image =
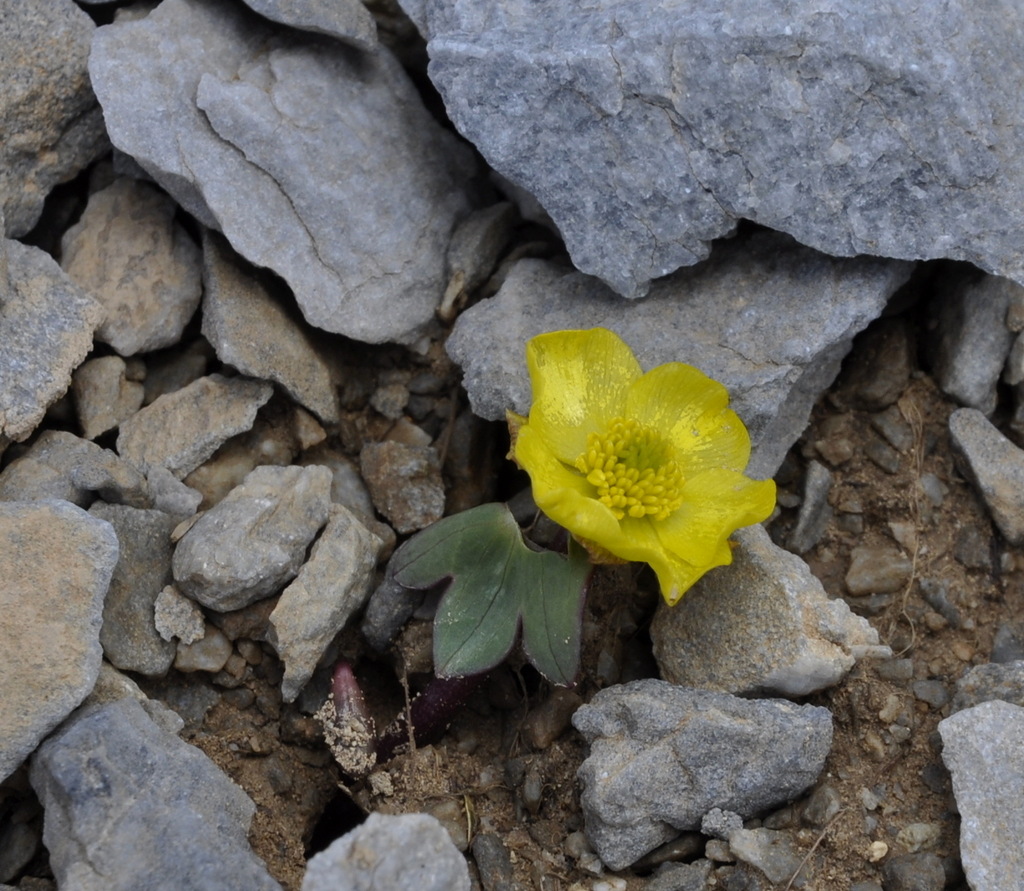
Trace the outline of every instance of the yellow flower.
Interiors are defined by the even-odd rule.
[[[728,536],[738,528],[767,519],[775,504],[774,482],[753,480],[743,475],[750,453],[749,434],[738,416],[728,408],[728,391],[694,367],[681,363],[667,363],[644,373],[629,347],[612,331],[600,329],[559,331],[537,336],[527,343],[527,361],[533,389],[533,402],[528,418],[509,414],[513,433],[512,458],[530,474],[536,505],[586,546],[597,562],[608,562],[608,554],[621,560],[648,562],[656,572],[666,601],[672,606],[707,570],[732,562]]]

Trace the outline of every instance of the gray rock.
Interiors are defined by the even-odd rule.
[[[519,217],[512,202],[501,202],[472,213],[460,222],[453,232],[447,253],[448,284],[438,314],[444,321],[450,321],[455,316],[460,304],[468,294],[478,289],[493,272],[501,253],[512,238],[514,225]]]
[[[378,46],[376,23],[366,6],[358,0],[283,0],[244,0],[249,7],[264,17],[296,28],[330,36],[363,50],[372,51]]]
[[[373,812],[361,825],[335,841],[325,850],[309,859],[301,891],[336,891],[341,888],[357,888],[361,891],[391,891],[395,889],[415,889],[419,891],[469,891],[471,884],[466,862],[436,819],[426,814],[386,815]]]
[[[856,408],[873,412],[881,411],[896,402],[909,383],[913,366],[912,347],[912,334],[906,319],[898,317],[883,319],[870,326],[859,339],[857,347],[844,370],[841,382],[843,395]]]
[[[995,663],[1004,663],[1024,660],[1024,623],[1012,621],[1001,621],[998,626],[995,633],[992,646],[991,661]]]
[[[986,415],[991,415],[995,408],[997,399],[996,387],[1013,343],[1014,335],[1007,325],[1007,315],[1012,302],[1024,289],[1017,283],[997,276],[981,275],[975,272],[942,276],[937,286],[937,292],[929,308],[931,316],[936,320],[937,327],[933,335],[927,339],[934,377],[940,388],[963,405],[977,409]]]
[[[942,758],[951,773],[953,790],[961,820],[960,853],[965,875],[970,886],[977,889],[1024,888],[1024,851],[1020,844],[1024,829],[1024,708],[1004,702],[993,701],[980,704],[943,720],[938,726],[943,744]]]
[[[41,746],[33,760],[30,778],[45,810],[44,839],[58,886],[91,891],[113,891],[201,889],[216,891],[243,888],[264,891],[280,888],[248,845],[246,836],[256,806],[206,755],[155,724],[135,700],[125,699],[83,710]]]
[[[947,886],[945,870],[939,857],[933,853],[926,853],[901,854],[888,859],[881,869],[885,891],[942,891]]]
[[[110,355],[87,360],[75,370],[72,377],[72,390],[74,397],[76,413],[84,438],[92,440],[103,433],[116,428],[120,423],[133,415],[142,406],[145,389],[142,382],[127,379],[127,367],[122,357]]]
[[[239,377],[228,378],[218,374],[212,374],[195,381],[182,389],[162,396],[121,424],[117,445],[119,454],[146,473],[153,467],[163,467],[180,479],[201,465],[229,438],[252,427],[259,408],[270,399],[273,389],[270,383]]]
[[[233,652],[233,644],[222,631],[212,624],[207,624],[204,629],[204,635],[190,643],[183,642],[178,645],[174,663],[175,670],[188,673],[200,671],[215,674],[224,668]]]
[[[533,193],[558,225],[578,269],[598,276],[627,297],[644,293],[648,281],[706,257],[710,240],[730,233],[741,217],[790,234],[809,246],[840,257],[867,254],[910,259],[945,257],[970,261],[984,270],[1024,281],[1024,248],[1016,234],[1024,225],[1024,190],[1016,100],[1024,69],[1017,41],[1024,13],[1012,0],[985,7],[961,1],[945,7],[939,32],[931,10],[923,6],[867,6],[834,0],[809,6],[712,0],[680,7],[651,0],[629,4],[609,0],[563,3],[539,10],[531,0],[468,3],[451,0],[406,0],[405,5],[428,38],[429,76],[439,89],[452,122],[499,173]]]
[[[706,836],[726,840],[735,832],[743,828],[743,820],[741,816],[731,811],[725,811],[720,808],[716,807],[708,811],[701,820],[700,833]]]
[[[30,231],[40,217],[45,199],[55,185],[70,179],[109,149],[102,114],[90,84],[86,66],[95,27],[91,19],[70,0],[55,0],[45,3],[5,3],[0,36],[0,81],[5,87],[0,93],[0,133],[6,135],[0,143],[0,215],[6,224],[0,227],[0,236],[19,237]]]
[[[158,594],[154,603],[154,623],[157,631],[165,641],[179,640],[185,644],[194,643],[204,637],[206,629],[202,611],[194,601],[182,595],[174,585],[166,585]]]
[[[729,848],[733,855],[738,859],[753,866],[762,872],[774,883],[782,883],[788,880],[798,872],[803,862],[803,854],[796,845],[791,835],[787,832],[762,828],[748,830],[741,828],[729,836]]]
[[[832,473],[817,461],[811,460],[808,464],[804,480],[803,496],[796,522],[788,538],[788,548],[797,554],[804,554],[819,542],[833,514],[828,498],[832,483]]]
[[[400,630],[425,600],[426,596],[425,592],[408,589],[395,582],[389,572],[373,592],[370,598],[360,626],[360,632],[371,648],[379,653],[385,652]]]
[[[962,408],[950,414],[949,427],[954,451],[960,469],[972,484],[984,502],[997,526],[1012,545],[1024,544],[1024,452],[1010,441],[975,408]]]
[[[833,739],[830,713],[824,708],[775,700],[744,700],[725,694],[679,687],[663,681],[649,679],[604,689],[574,714],[573,723],[589,742],[592,751],[577,772],[584,788],[581,798],[588,838],[604,863],[613,871],[624,867],[684,829],[698,829],[702,816],[715,806],[747,817],[799,795],[818,778]]]
[[[110,344],[123,357],[175,345],[199,304],[202,291],[200,250],[175,219],[177,208],[172,199],[147,183],[121,177],[104,189],[91,195],[81,219],[63,235],[61,264],[68,276],[103,305],[106,316],[96,333],[96,340]]]
[[[239,609],[273,593],[293,578],[304,561],[307,547],[328,518],[331,475],[327,467],[261,466],[249,473],[243,483],[197,520],[177,544],[172,562],[174,581],[183,594],[212,609],[222,612]]]
[[[204,288],[202,332],[213,347],[221,361],[236,368],[242,374],[278,383],[292,399],[308,408],[326,423],[338,422],[338,402],[328,363],[313,341],[306,327],[293,320],[264,284],[242,266],[240,260],[221,235],[208,231],[204,234]]]
[[[860,544],[851,549],[850,562],[845,578],[845,584],[849,594],[856,597],[874,594],[894,593],[903,589],[911,577],[913,570],[912,561],[896,548],[887,544],[882,545]]]
[[[153,493],[146,479],[137,469],[113,452],[65,431],[47,430],[41,433],[26,453],[13,461],[0,474],[0,501],[56,499],[68,501],[85,508],[98,497],[108,502],[146,508],[154,506]]]
[[[645,885],[645,891],[706,891],[712,880],[712,864],[705,858],[692,863],[684,863],[668,862],[661,866]]]
[[[285,702],[292,702],[311,677],[327,647],[355,613],[365,605],[373,586],[375,569],[382,542],[353,514],[340,504],[332,504],[327,524],[297,576],[282,593],[270,618],[270,640],[284,663],[282,694]]]
[[[0,616],[0,711],[5,717],[0,749],[0,778],[6,778],[36,747],[40,741],[85,699],[96,680],[103,655],[99,640],[103,602],[118,556],[118,542],[112,527],[64,501],[0,503]]]
[[[6,276],[0,276],[0,343],[4,343],[4,360],[0,367],[0,451],[8,440],[20,441],[26,438],[41,421],[47,408],[66,392],[71,381],[71,373],[93,346],[93,333],[102,320],[102,308],[66,276],[51,257],[39,249],[0,238],[0,271],[6,266]]]
[[[1016,660],[1004,663],[990,663],[971,667],[958,679],[950,711],[955,713],[988,701],[1003,701],[1024,708],[1024,661]]]
[[[674,608],[660,603],[651,626],[654,655],[664,679],[677,684],[746,695],[763,694],[800,697],[838,683],[862,655],[892,655],[887,647],[880,647],[877,633],[866,620],[853,614],[843,600],[830,598],[802,559],[774,545],[761,525],[738,530],[732,564],[707,573]]]
[[[259,266],[273,269],[290,285],[307,320],[317,327],[373,342],[414,338],[417,329],[431,319],[445,288],[445,252],[453,225],[469,210],[465,186],[470,154],[428,114],[408,76],[388,51],[363,54],[343,45],[276,28],[226,0],[167,0],[142,21],[118,23],[99,29],[93,45],[89,69],[113,143],[130,155],[204,225],[221,230],[239,253]]]
[[[117,535],[119,546],[119,557],[103,607],[103,625],[99,637],[107,660],[118,669],[159,677],[166,673],[174,660],[175,646],[161,636],[156,628],[154,615],[156,598],[170,580],[172,549],[171,534],[178,521],[162,512],[96,502],[90,509],[90,514],[111,524]]]
[[[445,504],[445,493],[438,454],[432,446],[418,447],[409,446],[390,440],[365,444],[360,453],[360,468],[375,506],[399,533],[410,533],[426,527],[443,516]]]
[[[718,245],[707,262],[655,283],[647,300],[633,304],[624,302],[596,279],[536,259],[517,262],[497,295],[461,314],[446,348],[462,369],[473,412],[490,420],[504,419],[507,408],[525,414],[530,406],[530,386],[524,358],[525,342],[545,331],[603,326],[615,331],[634,349],[644,369],[675,360],[694,365],[729,388],[733,406],[750,431],[755,448],[749,472],[755,476],[771,476],[808,420],[813,403],[835,377],[854,335],[881,311],[889,297],[910,273],[909,265],[863,258],[848,260],[825,257],[775,233],[762,233]],[[806,325],[807,306],[815,305],[816,325]]]

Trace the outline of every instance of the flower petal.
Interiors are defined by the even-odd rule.
[[[710,470],[688,480],[683,489],[684,504],[669,517],[657,524],[657,532],[664,547],[686,561],[701,566],[711,560],[722,544],[736,529],[763,521],[771,514],[775,504],[775,485],[773,481],[756,481],[732,470]]]
[[[531,423],[520,429],[514,448],[515,461],[530,475],[534,499],[537,505],[547,516],[577,536],[603,544],[604,539],[614,539],[619,533],[619,524],[609,509],[594,497],[593,488],[580,473],[561,462]]]
[[[612,331],[602,328],[586,330],[556,331],[534,337],[527,343],[527,360],[533,391],[533,402],[529,417],[530,423],[562,461],[571,464],[585,450],[588,433],[605,429],[612,419],[623,416],[629,387],[643,372],[629,347]]]

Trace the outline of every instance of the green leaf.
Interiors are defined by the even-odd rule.
[[[590,567],[583,549],[572,546],[568,559],[549,551],[536,552],[528,548],[512,515],[503,504],[486,504],[436,522],[403,544],[392,558],[393,578],[407,588],[429,588],[449,579],[450,583],[440,602],[434,624],[434,663],[438,677],[452,677],[480,673],[498,665],[509,653],[522,626],[524,652],[541,674],[556,684],[571,685],[579,666],[582,605]]]

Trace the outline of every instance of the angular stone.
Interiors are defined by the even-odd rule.
[[[894,593],[901,590],[911,578],[913,567],[911,560],[898,550],[888,545],[879,546],[863,544],[853,548],[850,555],[850,564],[845,577],[845,582],[848,593],[853,596]]]
[[[363,50],[372,51],[378,46],[376,23],[366,6],[358,0],[244,0],[249,7],[266,18],[292,27],[330,36]]]
[[[943,742],[942,757],[952,776],[953,791],[960,817],[960,855],[967,881],[973,889],[1024,888],[1024,850],[1019,843],[1024,834],[1024,708],[1001,701],[990,701],[966,709],[940,722],[938,728]]]
[[[490,420],[504,419],[506,409],[526,414],[530,404],[530,387],[524,356],[526,340],[546,331],[604,326],[615,331],[634,349],[644,369],[675,360],[694,365],[729,388],[733,407],[749,429],[755,448],[749,472],[755,476],[771,476],[807,423],[813,403],[834,379],[855,334],[880,313],[888,298],[909,276],[909,265],[865,258],[846,260],[823,256],[775,233],[760,233],[718,245],[707,262],[657,282],[644,302],[626,303],[595,279],[540,260],[523,260],[515,265],[497,295],[474,306],[460,316],[446,348],[462,369],[473,412]],[[815,325],[807,325],[807,310],[815,306]]]
[[[160,635],[155,624],[155,602],[161,591],[170,582],[172,553],[171,534],[178,521],[163,512],[97,502],[90,509],[90,514],[111,524],[118,536],[119,557],[103,607],[103,625],[99,637],[107,660],[119,669],[157,677],[164,676],[174,660],[175,646]]]
[[[958,460],[958,466],[976,490],[1002,533],[1012,545],[1024,544],[1024,452],[1010,441],[975,408],[962,408],[950,414],[949,426],[954,452]]]
[[[195,381],[182,389],[162,396],[121,425],[117,443],[118,453],[146,473],[153,467],[164,467],[180,479],[203,463],[229,438],[252,427],[258,409],[270,399],[273,389],[269,383],[240,377],[228,378],[218,374],[212,374]]]
[[[121,700],[83,710],[42,746],[33,761],[30,779],[45,809],[44,839],[58,885],[83,891],[125,891],[197,888],[220,891],[243,888],[259,891],[281,891],[260,860],[253,854],[246,837],[256,805],[203,752],[158,727],[134,699]]]
[[[307,547],[328,518],[331,475],[327,467],[260,466],[247,475],[243,483],[197,520],[177,544],[172,563],[174,580],[183,594],[212,609],[222,612],[239,609],[270,595],[294,578],[304,560]]]
[[[788,548],[797,554],[804,554],[819,542],[833,514],[832,509],[828,502],[828,497],[832,484],[832,473],[817,461],[812,460],[808,462],[805,476],[803,495],[796,523],[788,538]]]
[[[286,702],[292,702],[311,677],[327,647],[355,613],[364,606],[373,588],[374,572],[382,543],[357,517],[340,504],[332,504],[327,524],[297,576],[282,593],[270,617],[270,639],[285,665],[281,692]]]
[[[707,256],[710,240],[728,235],[742,218],[782,232],[831,255],[964,259],[986,270],[1024,282],[1024,169],[1016,103],[1024,73],[1018,41],[1024,13],[1014,0],[979,5],[961,0],[945,5],[939,35],[932,9],[921,5],[864,5],[837,0],[796,6],[778,0],[753,6],[744,0],[705,0],[680,7],[655,0],[573,0],[539,8],[530,0],[463,3],[452,0],[403,0],[428,39],[429,73],[455,126],[502,175],[533,193],[553,218],[578,269],[598,276],[627,297],[644,293],[649,281]]]
[[[362,824],[336,840],[326,849],[309,859],[301,891],[336,891],[343,888],[358,888],[362,891],[388,891],[414,888],[418,891],[469,891],[471,884],[466,860],[454,846],[449,835],[434,817],[424,814],[388,815],[373,812]]]
[[[95,25],[71,0],[54,0],[44,3],[5,3],[0,38],[0,117],[0,199],[0,236],[19,237],[31,231],[41,213],[45,199],[55,185],[70,179],[109,149],[102,114],[88,78],[87,63]]]
[[[983,702],[999,700],[1024,708],[1024,660],[1015,660],[1003,664],[991,663],[971,667],[958,679],[951,709],[953,713],[975,706]]]
[[[900,317],[883,319],[869,327],[860,338],[840,381],[842,394],[854,407],[868,411],[880,411],[895,403],[909,383],[913,364],[911,339],[912,333],[906,320]]]
[[[0,501],[56,499],[68,501],[85,508],[98,497],[108,502],[146,508],[154,506],[153,494],[145,477],[133,466],[113,452],[65,431],[47,430],[40,434],[26,453],[13,461],[0,474]]]
[[[937,324],[935,332],[925,340],[931,360],[933,375],[940,388],[963,405],[977,409],[987,416],[995,410],[997,398],[996,387],[1014,340],[1014,335],[1006,323],[1009,309],[1024,291],[1021,285],[1008,279],[972,272],[941,276],[928,311]]]
[[[72,377],[72,391],[74,395],[76,414],[85,439],[92,440],[103,433],[116,428],[120,423],[133,415],[142,405],[145,387],[140,381],[127,380],[127,367],[121,356],[104,356],[86,361],[75,370]]]
[[[338,422],[337,396],[328,363],[314,343],[306,326],[293,319],[252,271],[247,271],[221,235],[208,231],[204,236],[204,291],[202,332],[215,350],[219,359],[245,375],[278,383],[295,401],[307,407],[326,423]]]
[[[0,711],[5,717],[0,746],[0,778],[6,778],[66,716],[84,700],[96,680],[103,655],[99,640],[103,603],[118,556],[117,538],[110,525],[65,502],[52,501],[37,503],[0,503],[0,664]]]
[[[370,342],[413,338],[418,328],[431,319],[445,288],[445,251],[453,225],[470,209],[465,190],[471,155],[424,108],[415,87],[388,51],[363,54],[341,44],[275,28],[237,4],[218,0],[167,0],[143,20],[111,24],[98,30],[90,59],[90,72],[113,143],[130,155],[204,225],[221,230],[239,253],[259,266],[273,269],[290,285],[307,320],[315,326]]]
[[[732,564],[707,573],[674,608],[661,603],[650,628],[655,657],[664,679],[675,684],[744,695],[804,696],[838,683],[862,655],[892,655],[887,647],[880,647],[877,633],[866,620],[851,613],[844,601],[830,598],[802,559],[774,545],[763,527],[753,526],[737,531]]]
[[[445,496],[439,458],[434,447],[413,447],[389,440],[377,443],[367,443],[360,452],[360,468],[375,506],[401,534],[417,531],[440,519],[444,514]]]
[[[660,680],[648,679],[602,689],[573,716],[573,724],[586,738],[592,750],[577,772],[584,788],[581,798],[588,839],[604,863],[612,870],[622,869],[682,830],[699,828],[703,816],[713,807],[733,811],[746,818],[799,795],[815,781],[824,765],[832,740],[831,714],[824,708],[778,700],[745,700],[726,694],[679,687]]]
[[[161,637],[166,641],[179,640],[185,644],[190,644],[202,639],[205,633],[205,623],[202,611],[194,601],[183,596],[174,585],[166,585],[158,595],[154,604],[154,624]]]
[[[96,339],[109,344],[124,357],[175,345],[199,304],[202,291],[200,250],[175,219],[177,208],[171,199],[148,183],[122,177],[90,197],[82,218],[63,235],[61,264],[68,276],[103,305],[106,317],[96,333]]]
[[[0,451],[9,440],[22,441],[36,428],[49,406],[65,393],[71,381],[71,373],[92,347],[93,333],[102,320],[103,309],[65,275],[50,256],[39,249],[10,240],[0,239],[0,271],[6,270],[6,276],[0,276],[0,341],[4,346],[4,360],[0,365]]]

